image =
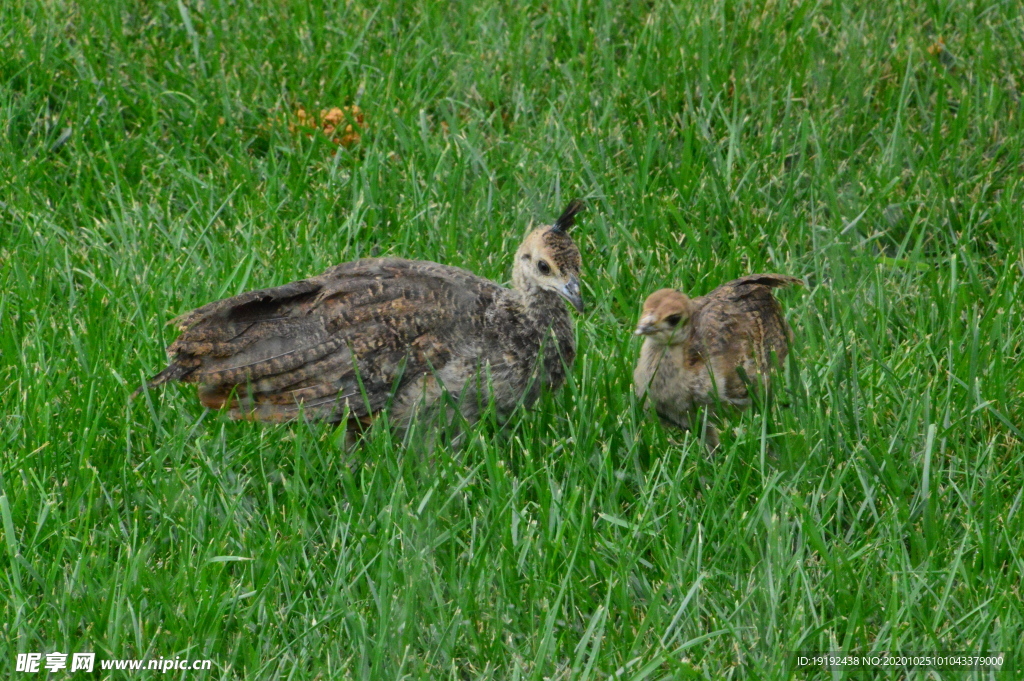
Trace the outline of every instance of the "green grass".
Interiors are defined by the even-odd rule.
[[[1024,12],[1013,2],[750,3],[734,1],[377,3],[179,1],[79,3],[12,0],[0,4],[0,509],[3,522],[0,664],[13,668],[16,652],[96,652],[99,658],[212,658],[213,673],[179,672],[177,678],[789,679],[925,678],[875,670],[835,672],[788,670],[785,650],[1009,651],[1024,661],[1024,491],[1024,128]],[[580,353],[569,385],[501,428],[479,424],[462,449],[420,456],[376,428],[366,446],[346,456],[329,426],[236,424],[199,408],[192,389],[174,386],[130,403],[128,393],[162,365],[173,316],[214,299],[319,273],[327,266],[374,253],[433,259],[506,281],[512,253],[531,220],[550,219],[576,194],[590,202],[578,228],[589,312],[578,323]],[[737,417],[712,458],[689,436],[664,431],[640,412],[629,387],[638,345],[630,334],[644,295],[669,284],[699,295],[731,278],[760,270],[803,276],[808,288],[780,294],[797,337],[784,388],[789,407]],[[355,104],[369,125],[352,151],[287,129],[292,112]],[[929,678],[989,678],[988,674],[946,672]]]

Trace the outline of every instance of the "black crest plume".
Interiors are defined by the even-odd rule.
[[[555,222],[552,228],[554,232],[564,233],[575,224],[575,216],[585,208],[583,201],[579,199],[573,199]]]

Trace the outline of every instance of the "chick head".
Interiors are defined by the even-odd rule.
[[[513,282],[516,288],[525,292],[538,289],[552,291],[570,302],[581,313],[585,310],[580,288],[581,259],[579,250],[567,232],[574,223],[576,214],[583,209],[583,202],[574,199],[553,225],[535,229],[524,239],[517,252],[513,269]]]
[[[671,345],[683,342],[686,336],[685,330],[693,311],[693,304],[690,298],[678,290],[666,288],[654,292],[645,300],[635,334],[645,336],[662,345]]]

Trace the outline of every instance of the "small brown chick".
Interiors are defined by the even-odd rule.
[[[167,350],[172,362],[146,385],[151,388],[173,380],[197,384],[201,403],[211,409],[228,409],[231,417],[281,423],[302,415],[363,428],[389,405],[393,422],[405,426],[423,408],[439,413],[457,409],[471,422],[492,398],[500,416],[505,416],[520,404],[531,405],[543,387],[557,389],[563,382],[576,354],[573,320],[563,300],[583,311],[579,279],[581,264],[580,252],[567,232],[583,204],[574,200],[553,224],[532,231],[519,246],[513,266],[511,290],[459,268],[428,262],[392,258],[364,259],[335,266],[320,276],[217,301],[180,316],[174,322],[182,333]]]
[[[726,283],[705,296],[693,299],[674,289],[662,289],[651,294],[645,302],[635,334],[645,337],[634,376],[635,392],[653,408],[665,424],[689,430],[696,406],[731,405],[741,410],[751,405],[751,384],[768,386],[773,356],[780,365],[785,358],[792,335],[771,289],[792,284],[803,285],[802,281],[794,277],[776,274],[755,274]],[[704,434],[706,446],[713,451],[719,444],[717,429],[709,423]]]

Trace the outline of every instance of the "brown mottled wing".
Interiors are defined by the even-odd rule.
[[[502,287],[463,270],[430,262],[393,259],[366,259],[336,266],[320,276],[270,289],[250,292],[201,307],[175,320],[183,333],[168,349],[173,363],[150,382],[150,387],[172,380],[200,384],[200,400],[210,408],[231,407],[233,417],[282,422],[298,416],[300,410],[308,416],[339,420],[347,402],[350,416],[367,417],[385,406],[393,391],[428,372],[439,370],[448,362],[455,347],[482,335],[485,312]]]
[[[741,366],[745,358],[752,356],[760,371],[767,371],[773,352],[780,363],[786,356],[791,333],[778,302],[770,289],[790,285],[804,285],[800,279],[786,275],[772,274],[754,274],[723,284],[706,296],[693,300],[699,309],[692,317],[696,352],[709,359],[717,358],[722,361],[713,363],[730,367],[730,375],[726,376],[727,391],[736,394],[728,396],[743,397],[747,391],[740,377],[733,374],[735,366]]]

